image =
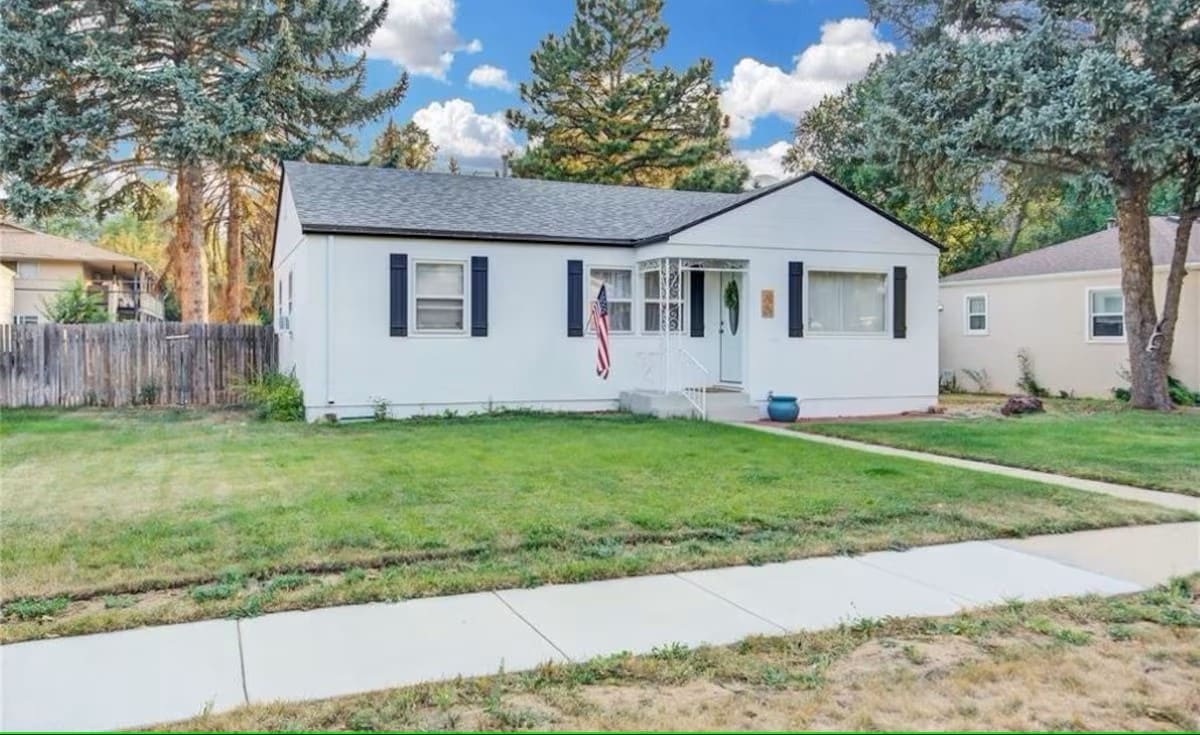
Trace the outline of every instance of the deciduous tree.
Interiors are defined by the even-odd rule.
[[[401,127],[396,125],[394,119],[389,119],[387,125],[375,139],[368,159],[370,164],[378,166],[416,170],[429,170],[432,166],[438,147],[433,144],[427,131],[411,121]]]

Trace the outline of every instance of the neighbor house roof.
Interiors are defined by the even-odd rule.
[[[636,245],[663,240],[674,233],[811,176],[816,178],[940,248],[935,242],[851,194],[833,182],[813,172],[766,187],[736,194],[682,191],[644,187],[590,184],[504,177],[458,175],[352,165],[322,164],[285,161],[284,170],[303,232],[316,233],[347,233],[623,245]]]
[[[1024,253],[982,266],[946,276],[941,281],[947,283],[1062,273],[1113,270],[1121,268],[1118,228],[1110,228],[1078,238]],[[1150,218],[1150,242],[1153,261],[1155,265],[1167,265],[1171,261],[1177,224],[1174,218],[1157,216]],[[1188,263],[1200,262],[1200,227],[1194,227],[1189,238]]]
[[[140,259],[111,251],[83,242],[35,231],[29,228],[5,221],[0,221],[0,257],[9,260],[54,260],[87,262],[92,264],[135,265],[146,266]]]

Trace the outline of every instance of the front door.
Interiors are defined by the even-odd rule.
[[[719,378],[721,382],[732,383],[742,383],[742,345],[746,319],[741,274],[722,272],[720,279],[719,310],[720,317],[719,328],[720,351],[719,370]]]

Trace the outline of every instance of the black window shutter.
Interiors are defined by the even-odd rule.
[[[407,336],[407,308],[408,304],[407,289],[408,284],[407,275],[407,254],[391,253],[390,258],[390,336]]]
[[[895,266],[893,276],[893,338],[906,338],[906,326],[907,274],[906,267]]]
[[[567,336],[572,337],[583,337],[583,260],[567,260],[567,267]]]
[[[804,333],[803,300],[803,277],[804,267],[802,262],[792,261],[788,265],[788,337],[803,337]]]
[[[484,256],[472,256],[471,261],[471,337],[483,337],[488,335],[488,258]]]
[[[704,295],[705,271],[690,271],[690,337],[704,337],[704,318],[705,308]]]

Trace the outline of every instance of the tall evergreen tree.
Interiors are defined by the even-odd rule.
[[[1195,0],[993,0],[870,0],[873,19],[893,22],[911,46],[881,69],[882,105],[870,110],[873,147],[916,177],[936,176],[939,171],[988,167],[999,161],[1053,170],[1102,185],[1114,196],[1120,239],[1125,326],[1132,382],[1132,405],[1169,410],[1166,373],[1172,349],[1191,227],[1200,210],[1199,194],[1190,182],[1200,180],[1200,31]],[[1173,178],[1183,182],[1176,245],[1159,314],[1154,293],[1148,217],[1154,184]]]
[[[662,0],[578,0],[573,22],[563,35],[548,34],[531,57],[532,80],[520,83],[520,95],[527,109],[508,111],[509,124],[525,132],[531,143],[525,152],[511,161],[512,174],[523,177],[668,187],[700,165],[726,165],[729,145],[708,58],[680,71],[652,66],[652,55],[664,47],[669,31],[661,18]],[[720,176],[709,176],[708,181],[724,181]]]
[[[372,9],[364,0],[215,2],[208,0],[87,0],[61,4],[47,0],[14,0],[6,5],[0,44],[7,62],[0,72],[0,88],[6,93],[0,125],[8,138],[0,149],[0,164],[14,175],[10,204],[16,214],[38,213],[77,202],[76,181],[151,167],[173,176],[178,200],[171,254],[185,321],[207,321],[209,292],[204,231],[205,189],[214,172],[224,180],[234,215],[229,233],[233,248],[241,247],[237,205],[242,183],[280,158],[332,156],[334,147],[351,142],[346,127],[382,114],[404,94],[406,78],[374,94],[364,95],[365,55],[346,55],[365,45],[386,16],[386,3]],[[41,123],[23,126],[18,116],[30,110],[41,110]],[[15,51],[21,63],[6,64]]]
[[[429,170],[432,166],[438,147],[433,144],[428,133],[411,120],[402,127],[396,125],[394,119],[389,119],[388,123],[374,141],[368,160],[372,165],[413,170]]]

